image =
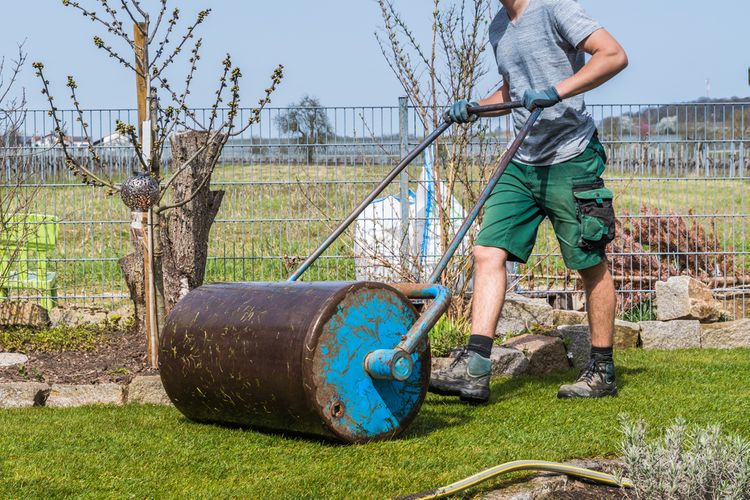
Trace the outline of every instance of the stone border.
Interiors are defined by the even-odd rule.
[[[45,407],[67,408],[91,405],[122,405],[132,403],[141,404],[168,405],[172,404],[164,390],[161,380],[159,376],[136,376],[127,386],[113,383],[80,385],[64,384],[48,384],[36,382],[26,382],[0,383],[0,409],[39,407]]]

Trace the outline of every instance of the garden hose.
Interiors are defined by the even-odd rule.
[[[619,480],[613,475],[579,467],[553,462],[541,461],[521,460],[506,463],[489,469],[449,485],[437,489],[400,497],[400,500],[433,499],[443,498],[469,489],[483,482],[507,473],[528,470],[555,472],[588,480],[610,486],[629,488],[634,486],[630,480],[623,478]]]

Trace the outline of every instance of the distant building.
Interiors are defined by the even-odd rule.
[[[45,135],[37,135],[31,136],[30,145],[31,147],[40,148],[53,148],[60,145],[60,139],[56,133],[49,133]],[[89,141],[85,137],[64,135],[65,144],[70,147],[77,148],[84,148],[90,145]]]
[[[93,146],[116,147],[128,147],[132,146],[131,142],[128,136],[115,132],[93,142]]]

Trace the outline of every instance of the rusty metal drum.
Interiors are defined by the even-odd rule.
[[[351,443],[390,439],[401,433],[415,417],[424,399],[429,379],[430,353],[426,335],[411,355],[412,369],[406,380],[372,378],[365,369],[366,355],[380,349],[391,349],[402,341],[419,316],[409,299],[396,289],[384,284],[368,282],[283,282],[279,283],[240,283],[207,285],[190,292],[172,311],[166,321],[160,345],[159,360],[161,377],[167,394],[178,409],[191,420],[238,425],[316,435]]]

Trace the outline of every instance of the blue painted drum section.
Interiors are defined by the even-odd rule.
[[[411,356],[413,368],[409,377],[403,381],[376,379],[370,376],[365,369],[365,359],[368,353],[382,349],[391,349],[398,344],[417,318],[414,308],[398,294],[386,287],[374,288],[360,288],[349,292],[319,331],[319,338],[313,339],[314,353],[308,363],[315,382],[310,396],[323,413],[321,417],[334,434],[351,436],[353,441],[391,438],[400,433],[416,414],[424,398],[430,361],[427,340]]]

